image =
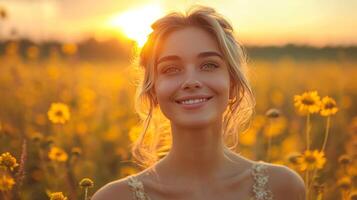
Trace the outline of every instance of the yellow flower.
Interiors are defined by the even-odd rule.
[[[322,103],[321,105],[321,109],[320,114],[323,116],[330,116],[335,114],[338,110],[338,108],[337,108],[335,100],[327,96],[323,98],[321,102]]]
[[[267,126],[265,126],[263,131],[264,135],[264,136],[269,137],[275,137],[283,133],[283,132],[287,125],[287,121],[286,118],[282,117],[278,117],[280,118],[271,118],[270,123],[267,124]]]
[[[313,91],[311,92],[306,92],[301,95],[295,95],[294,98],[294,104],[295,106],[301,114],[306,114],[310,113],[310,114],[319,112],[320,111],[321,103],[319,95],[318,96],[317,91]]]
[[[7,191],[11,190],[13,186],[15,183],[14,179],[12,177],[5,175],[1,175],[0,178],[0,191]]]
[[[42,134],[38,132],[33,132],[35,133],[31,133],[30,138],[33,140],[31,141],[38,142],[39,142],[43,140],[43,135]]]
[[[50,108],[48,112],[48,117],[51,122],[57,124],[63,124],[70,119],[70,114],[69,109],[67,105],[62,103],[52,103]]]
[[[80,156],[82,153],[82,149],[78,147],[73,147],[71,150],[71,154],[74,156]]]
[[[88,178],[83,178],[80,182],[79,184],[81,188],[90,188],[94,186],[94,184],[92,180]]]
[[[349,190],[351,187],[352,181],[351,183],[351,178],[347,176],[343,176],[345,177],[340,178],[337,183],[338,187],[342,190]]]
[[[57,147],[52,147],[48,154],[48,156],[51,160],[60,162],[64,162],[67,161],[68,157],[67,153],[62,149]]]
[[[1,154],[0,159],[0,166],[6,167],[7,168],[11,170],[9,171],[13,171],[13,169],[17,167],[18,165],[19,167],[19,165],[16,160],[16,158],[15,158],[8,152]]]
[[[289,154],[288,154],[287,158],[288,162],[294,165],[298,165],[299,163],[299,159],[301,156],[301,154],[297,152],[293,152]]]
[[[281,115],[279,110],[275,108],[272,108],[268,110],[265,115],[269,118],[277,118]]]
[[[67,200],[67,197],[64,196],[62,192],[55,192],[53,193],[52,193],[49,195],[50,199],[51,200]]]
[[[347,165],[351,163],[351,159],[349,155],[345,154],[343,155],[341,155],[338,160],[340,164],[345,165]]]
[[[324,157],[324,153],[317,150],[309,151],[311,150],[306,150],[298,159],[300,167],[300,170],[304,171],[307,170],[322,169],[326,161],[326,158]]]

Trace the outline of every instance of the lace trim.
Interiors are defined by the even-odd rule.
[[[268,185],[267,185],[269,177],[267,173],[267,166],[262,163],[263,162],[259,162],[255,164],[254,164],[252,168],[252,175],[255,181],[254,185],[253,186],[253,192],[255,196],[255,200],[273,200],[273,196],[271,191],[268,189]],[[134,197],[135,200],[151,200],[145,193],[143,183],[140,181],[134,176],[129,176],[127,182],[131,189],[132,189]]]
[[[134,198],[136,200],[151,200],[145,193],[143,183],[137,179],[137,178],[133,176],[129,176],[128,179],[128,184],[131,188],[133,192]]]
[[[269,177],[267,173],[267,166],[262,163],[263,162],[259,162],[255,164],[254,163],[253,168],[252,175],[255,181],[254,185],[253,186],[253,190],[256,200],[273,200],[273,196],[271,191],[268,189],[267,185]]]

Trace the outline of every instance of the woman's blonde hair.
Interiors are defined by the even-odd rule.
[[[190,26],[199,27],[206,31],[215,38],[227,64],[231,83],[230,98],[229,103],[223,117],[223,135],[226,146],[231,149],[235,150],[238,144],[238,134],[246,129],[252,116],[254,110],[255,102],[252,91],[245,74],[247,59],[244,49],[234,37],[232,25],[212,8],[203,6],[192,6],[185,14],[176,12],[171,13],[158,20],[151,26],[153,30],[140,53],[139,64],[143,71],[142,80],[140,80],[136,93],[136,110],[142,121],[142,131],[132,146],[132,153],[134,157],[142,166],[147,167],[154,163],[170,149],[170,141],[162,142],[162,140],[170,140],[168,126],[156,127],[166,123],[154,123],[155,128],[150,128],[154,113],[159,109],[154,94],[154,83],[156,79],[156,61],[159,48],[164,38],[174,31]]]

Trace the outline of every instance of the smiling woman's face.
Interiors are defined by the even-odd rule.
[[[155,94],[161,110],[166,117],[174,124],[178,126],[185,127],[200,128],[215,123],[220,123],[224,112],[227,106],[229,97],[230,81],[228,70],[215,38],[204,30],[196,27],[188,27],[170,33],[163,43],[156,62],[157,78],[155,81]]]

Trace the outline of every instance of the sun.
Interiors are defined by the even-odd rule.
[[[154,21],[163,15],[163,9],[158,5],[148,5],[142,7],[131,10],[126,11],[126,12],[115,15],[109,20],[109,25],[115,28],[119,28],[127,37],[136,41],[139,47],[142,47],[146,41],[148,35],[152,30],[150,26]]]

